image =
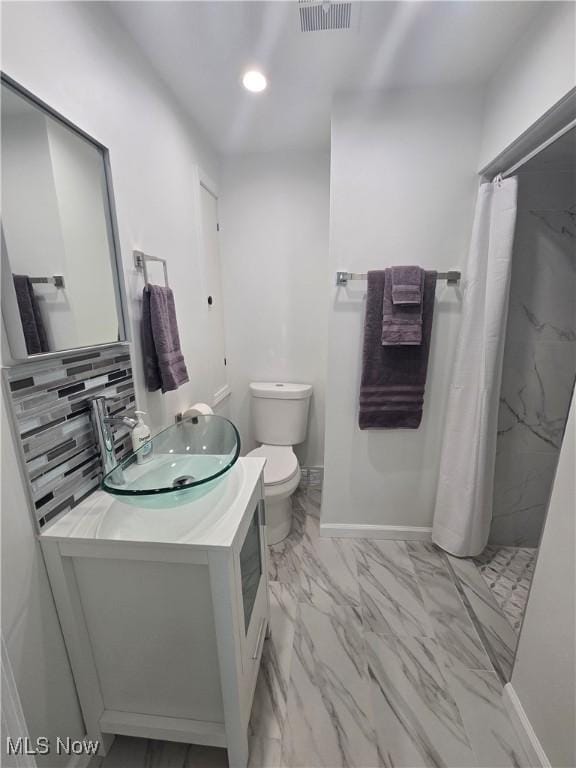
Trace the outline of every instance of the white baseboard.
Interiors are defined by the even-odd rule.
[[[220,404],[224,400],[231,395],[231,390],[230,385],[226,384],[214,393],[213,401],[212,406],[214,408]]]
[[[538,768],[551,768],[551,764],[531,724],[519,698],[514,689],[512,683],[507,683],[504,688],[503,695],[503,703],[512,723],[515,732],[524,750],[529,761],[529,765]]]
[[[382,525],[362,524],[357,525],[349,524],[342,524],[320,523],[320,533],[322,537],[384,539],[405,540],[422,540],[427,541],[431,540],[432,527],[408,526]]]

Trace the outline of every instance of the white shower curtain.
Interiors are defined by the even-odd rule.
[[[509,294],[513,242],[516,216],[517,180],[512,178],[481,185],[478,196],[471,242],[463,283],[463,310],[446,418],[432,533],[432,540],[446,551],[457,556],[473,556],[479,554],[487,543],[491,520],[499,399]]]

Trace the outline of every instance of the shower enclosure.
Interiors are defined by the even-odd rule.
[[[483,553],[472,561],[451,561],[477,620],[476,624],[503,677],[509,679],[516,645],[535,565],[538,545],[544,524],[576,376],[576,129],[572,129],[518,170],[518,203],[499,410],[497,448],[490,541]]]

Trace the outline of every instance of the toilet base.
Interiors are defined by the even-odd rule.
[[[270,498],[266,498],[266,517],[267,539],[268,545],[276,544],[283,540],[290,533],[292,522],[292,510],[291,495],[278,499]]]

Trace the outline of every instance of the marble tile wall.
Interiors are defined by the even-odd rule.
[[[520,174],[517,224],[514,248],[509,311],[500,402],[493,514],[490,543],[510,546],[537,547],[549,499],[576,373],[576,175],[572,172],[535,171]]]
[[[89,398],[102,393],[116,400],[107,406],[110,415],[121,415],[135,408],[135,397],[129,348],[126,344],[78,352],[62,353],[61,357],[24,363],[5,369],[4,376],[36,520],[40,528],[61,513],[75,506],[98,486],[102,475],[102,468],[95,434],[91,424]],[[120,460],[131,451],[129,431],[121,426],[114,429],[116,455]]]

